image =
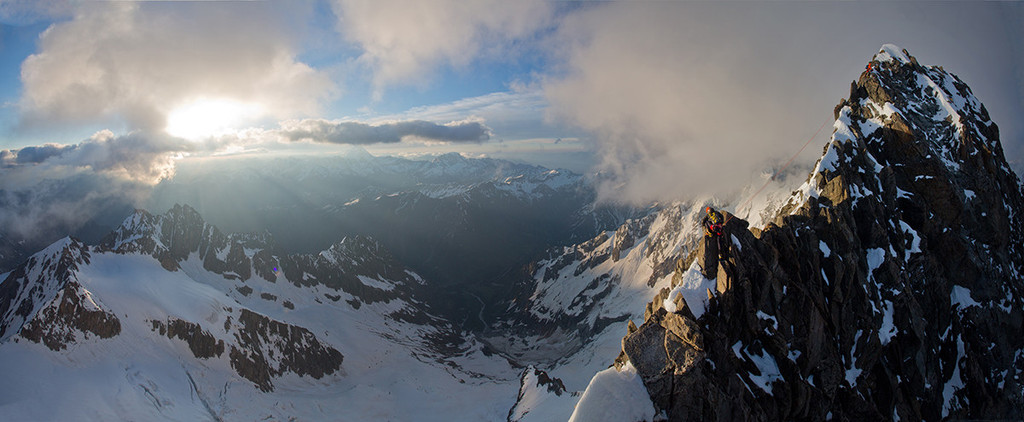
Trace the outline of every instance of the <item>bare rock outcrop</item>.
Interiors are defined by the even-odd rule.
[[[656,406],[671,420],[908,420],[977,419],[1020,420],[1024,415],[1024,338],[1020,334],[1024,328],[1024,195],[1016,175],[1008,167],[998,139],[998,129],[968,87],[958,78],[937,67],[923,67],[903,49],[885,45],[836,110],[835,132],[807,182],[764,230],[747,230],[743,224],[727,226],[727,235],[735,237],[735,250],[718,266],[718,291],[712,294],[705,312],[695,318],[683,305],[673,314],[662,308],[662,296],[652,302],[645,322],[625,336],[619,362],[628,360],[637,368]]]

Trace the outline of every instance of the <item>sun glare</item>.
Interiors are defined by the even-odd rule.
[[[197,140],[206,137],[220,135],[231,131],[259,117],[262,110],[258,104],[225,99],[200,99],[177,108],[168,115],[166,131],[170,135],[193,140]]]

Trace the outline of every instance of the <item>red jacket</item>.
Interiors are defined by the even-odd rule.
[[[724,233],[723,229],[724,221],[722,214],[714,210],[705,215],[702,222],[702,224],[705,230],[705,235],[709,235],[722,236]]]

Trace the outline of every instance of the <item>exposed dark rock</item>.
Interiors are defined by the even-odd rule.
[[[175,205],[165,215],[155,216],[144,210],[137,210],[117,228],[101,240],[99,248],[119,253],[140,253],[152,255],[169,271],[176,271],[181,266],[178,264],[194,253],[201,257],[204,269],[222,275],[230,279],[248,280],[252,274],[252,263],[244,251],[245,245],[252,247],[270,247],[269,234],[239,234],[225,235],[217,228],[206,223],[197,211],[187,205]]]
[[[104,339],[113,337],[121,333],[121,324],[118,318],[111,313],[84,303],[90,300],[85,292],[77,282],[69,282],[58,295],[59,301],[43,308],[27,323],[23,326],[19,334],[26,339],[36,342],[41,342],[54,351],[66,349],[67,345],[75,342],[80,334],[87,338],[91,334]]]
[[[509,411],[507,421],[520,420],[529,413],[529,410],[520,410],[519,407],[530,390],[534,388],[546,390],[549,393],[560,396],[566,393],[566,389],[562,380],[557,378],[551,377],[546,371],[538,369],[531,365],[524,369],[520,377],[520,390],[515,404]]]
[[[298,286],[322,285],[337,290],[341,290],[354,296],[361,302],[369,304],[382,301],[386,302],[418,289],[419,284],[413,275],[376,241],[364,236],[347,237],[320,254],[310,255],[290,255],[279,258],[280,268],[287,280]],[[389,290],[370,286],[361,281],[360,276],[368,277],[393,283],[396,287],[404,285],[404,289],[393,288]]]
[[[11,272],[0,286],[0,340],[5,340],[15,334],[32,341],[42,343],[52,350],[62,350],[79,339],[94,336],[101,338],[112,338],[121,332],[121,323],[115,316],[93,300],[90,293],[79,284],[76,273],[79,265],[88,264],[90,259],[89,249],[76,239],[66,238],[40,253],[35,255]]]
[[[702,275],[706,278],[713,279],[717,277],[719,262],[719,258],[718,243],[715,238],[708,236],[703,236],[702,240],[696,254],[698,266],[700,267]]]
[[[621,252],[630,248],[635,244],[636,240],[647,236],[650,223],[656,216],[652,214],[640,219],[632,220],[628,221],[616,231],[611,252],[611,257],[613,261],[619,261]]]
[[[286,372],[291,372],[301,376],[307,375],[319,379],[340,369],[343,359],[342,354],[332,347],[323,344],[307,329],[277,321],[243,308],[238,321],[240,325],[235,334],[238,347],[232,345],[229,355],[232,367],[243,377],[253,382],[263,391],[273,391],[272,377],[278,376]],[[273,350],[271,355],[266,355],[265,350]]]
[[[212,334],[205,330],[198,324],[178,319],[171,318],[165,323],[161,321],[152,320],[153,331],[158,331],[161,335],[165,335],[169,338],[177,338],[185,341],[196,358],[205,359],[215,357],[219,357],[225,352],[225,345],[223,341],[215,338]],[[228,320],[225,325],[230,325]]]
[[[732,219],[726,230],[739,244],[717,268],[718,290],[699,319],[683,308],[673,315],[662,309],[663,293],[650,304],[644,323],[626,334],[619,362],[628,359],[639,372],[657,408],[672,420],[910,420],[977,419],[1019,420],[1024,416],[1023,351],[1024,273],[1024,194],[1003,155],[995,125],[961,80],[935,67],[923,67],[912,58],[876,62],[876,70],[863,74],[837,109],[837,130],[807,184],[765,229],[752,234],[740,220]]]
[[[418,277],[401,264],[382,246],[375,240],[365,236],[348,237],[317,254],[296,254],[280,256],[274,254],[275,245],[269,233],[236,233],[225,235],[217,227],[207,224],[197,212],[189,206],[176,205],[163,215],[153,215],[143,210],[138,210],[101,241],[98,250],[120,253],[139,253],[152,255],[168,271],[178,271],[181,262],[193,255],[201,259],[205,270],[221,275],[227,279],[246,282],[255,275],[271,282],[278,282],[279,275],[299,287],[321,285],[348,293],[355,297],[350,301],[355,308],[364,303],[386,302],[401,297],[407,298],[425,292]],[[390,289],[376,284],[372,286],[362,281],[364,277],[394,285]],[[251,288],[238,287],[239,292],[246,296],[252,292]],[[260,296],[267,300],[276,300],[276,296]]]
[[[552,377],[545,371],[534,368],[534,374],[537,378],[537,387],[545,387],[550,392],[559,396],[565,393],[566,389],[561,379]]]
[[[604,232],[581,244],[550,249],[544,259],[523,267],[514,275],[516,294],[514,299],[498,308],[505,311],[492,326],[493,330],[511,333],[512,340],[495,340],[492,346],[513,357],[528,357],[534,340],[547,341],[557,337],[563,355],[569,355],[613,324],[630,320],[630,312],[613,313],[607,310],[607,298],[615,296],[617,301],[624,296],[622,286],[636,281],[623,279],[631,276],[629,270],[608,272],[604,269],[630,267],[635,256],[652,269],[644,276],[651,287],[672,274],[682,255],[689,254],[698,243],[689,230],[693,204],[676,204],[667,207],[653,206],[638,218],[629,220],[614,232]],[[629,263],[620,261],[628,254],[632,257]],[[613,262],[614,255],[618,255],[619,262]]]
[[[264,249],[261,249],[254,254],[252,258],[252,265],[257,275],[271,282],[277,282],[277,275],[274,271],[274,268],[278,268],[280,265],[277,259],[268,251]]]

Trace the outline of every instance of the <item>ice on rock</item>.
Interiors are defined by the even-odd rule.
[[[874,60],[885,62],[898,62],[903,64],[907,64],[911,63],[909,57],[904,53],[902,48],[893,44],[886,43],[882,46],[878,53],[874,56]]]

